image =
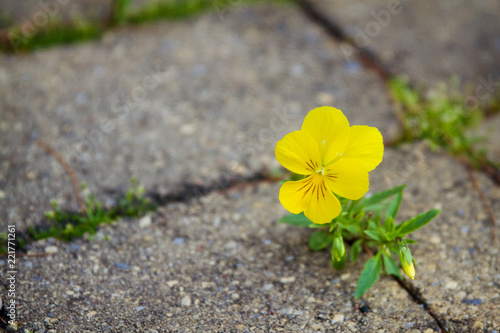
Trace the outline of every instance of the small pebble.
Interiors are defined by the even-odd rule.
[[[338,323],[342,323],[344,320],[344,315],[339,313],[340,314],[337,314],[333,317],[332,324]]]
[[[58,248],[55,246],[47,246],[45,249],[45,253],[50,254],[54,254],[58,252]]]
[[[91,318],[97,314],[97,311],[91,311],[87,313],[87,317],[90,318]]]
[[[5,198],[6,196],[4,191],[2,190],[0,190],[0,200]]]
[[[139,227],[143,229],[148,227],[150,226],[152,221],[151,216],[149,213],[148,215],[147,215],[140,219],[139,223]]]
[[[135,311],[140,311],[145,309],[147,308],[143,306],[139,306],[135,308]]]
[[[287,283],[291,283],[295,281],[295,277],[293,276],[289,277],[284,277],[280,279],[280,282],[285,284]]]
[[[129,265],[125,263],[115,263],[115,266],[120,269],[125,269],[129,268]]]
[[[181,306],[190,306],[191,304],[191,298],[188,296],[186,296],[182,298],[181,302]]]
[[[167,286],[171,288],[176,285],[179,284],[178,280],[169,280],[171,281],[167,281],[166,284],[169,285]]]
[[[185,239],[181,237],[176,237],[178,238],[174,238],[173,242],[176,244],[183,244],[185,241]]]
[[[462,300],[463,305],[464,304],[479,305],[485,302],[484,301],[484,300],[476,298],[475,298],[471,300],[466,299]]]

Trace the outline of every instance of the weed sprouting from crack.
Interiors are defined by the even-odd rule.
[[[407,81],[396,77],[389,82],[389,91],[396,105],[396,111],[402,124],[402,130],[399,138],[389,143],[390,146],[396,146],[405,142],[422,141],[426,142],[429,148],[434,151],[443,150],[457,157],[467,164],[484,171],[500,184],[500,163],[489,159],[486,148],[482,146],[487,138],[481,135],[474,134],[473,130],[481,123],[485,116],[498,112],[498,103],[495,98],[481,105],[467,106],[463,96],[468,96],[457,89],[458,81],[452,81],[450,85],[442,85],[425,95],[410,86]]]
[[[85,213],[78,212],[61,209],[56,201],[52,201],[53,210],[45,213],[46,221],[45,225],[37,227],[30,227],[28,233],[20,234],[16,240],[18,249],[23,249],[29,242],[50,238],[54,238],[64,241],[68,241],[86,234],[94,235],[101,224],[108,224],[113,222],[120,218],[131,218],[143,216],[149,212],[156,210],[157,206],[144,196],[144,187],[136,185],[136,180],[132,178],[130,187],[126,193],[118,200],[116,205],[109,207],[104,207],[103,203],[97,200],[94,194],[87,195],[85,199]],[[2,245],[0,252],[5,252],[6,248],[6,241],[5,237],[0,237],[0,241]],[[82,188],[86,189],[86,185],[82,183]]]

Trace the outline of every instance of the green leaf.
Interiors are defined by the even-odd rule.
[[[418,242],[414,240],[410,239],[405,239],[405,243],[408,244],[418,244]]]
[[[399,237],[403,237],[408,234],[413,232],[430,222],[433,218],[439,214],[441,210],[437,209],[433,209],[425,213],[422,213],[416,216],[411,219],[400,224],[396,228],[398,238]]]
[[[395,230],[395,226],[394,221],[392,217],[388,217],[384,223],[384,229],[386,233],[389,238],[389,240],[392,240],[394,238]]]
[[[283,217],[279,220],[277,221],[280,223],[284,223],[289,224],[294,226],[307,227],[312,223],[304,214],[305,213],[301,213],[299,214],[289,214]]]
[[[402,279],[399,268],[395,260],[390,256],[384,253],[383,256],[383,261],[386,273],[397,277],[400,279]]]
[[[364,233],[368,235],[368,236],[374,240],[378,241],[382,241],[382,239],[376,231],[370,230],[365,230]]]
[[[371,197],[360,200],[356,206],[357,208],[360,207],[364,208],[365,212],[367,210],[371,211],[376,210],[377,206],[376,205],[380,203],[384,200],[398,193],[402,193],[402,192],[406,186],[407,185],[401,185],[394,188],[387,190],[375,193]]]
[[[361,239],[353,243],[352,248],[351,246],[350,259],[353,263],[357,258],[362,249],[362,244],[363,240]]]
[[[312,251],[318,251],[323,249],[330,245],[332,242],[332,235],[329,233],[325,231],[318,231],[314,233],[310,236],[309,242],[309,246]]]
[[[343,228],[351,233],[355,235],[361,235],[362,231],[359,225],[351,224],[347,225],[344,225]]]
[[[359,279],[357,288],[355,294],[355,298],[357,299],[363,295],[367,290],[371,288],[378,279],[382,271],[382,260],[379,254],[370,259],[366,263]]]
[[[400,205],[402,200],[402,191],[397,194],[397,195],[393,200],[388,208],[386,212],[386,219],[390,217],[391,217],[394,219],[395,219],[399,210]]]

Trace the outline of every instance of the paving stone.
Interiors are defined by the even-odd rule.
[[[145,331],[152,328],[161,331],[189,330],[196,331],[230,330],[238,327],[247,329],[296,331],[355,330],[361,332],[387,331],[398,332],[408,328],[439,331],[435,322],[392,278],[384,277],[361,300],[354,300],[353,295],[363,262],[349,265],[346,271],[336,272],[331,268],[330,256],[326,251],[310,252],[307,243],[311,230],[278,224],[276,220],[285,213],[277,198],[279,184],[264,183],[212,194],[191,202],[171,204],[153,214],[153,222],[149,230],[141,228],[138,221],[120,221],[111,226],[104,226],[101,230],[110,240],[75,240],[81,250],[73,252],[67,243],[60,244],[60,252],[54,256],[30,258],[34,266],[19,273],[19,291],[24,297],[19,306],[22,322],[43,321],[49,312],[60,321],[53,324],[55,329],[71,332],[80,331],[82,327],[94,331],[108,327],[112,331]],[[116,268],[116,262],[126,262],[131,269],[125,270]],[[181,248],[174,241],[178,236],[187,239]],[[68,295],[67,290],[73,290],[76,285],[79,289],[78,295]],[[35,252],[44,248],[35,243],[30,251]],[[366,260],[368,256],[362,255],[360,260]]]
[[[348,66],[339,48],[319,28],[307,21],[295,7],[259,6],[233,9],[222,19],[215,13],[176,23],[161,23],[112,31],[98,42],[49,49],[22,56],[0,55],[1,134],[0,139],[1,166],[0,188],[6,195],[0,208],[1,221],[10,220],[24,227],[40,223],[44,211],[51,209],[50,200],[55,198],[63,208],[77,209],[69,178],[53,157],[34,144],[34,139],[41,138],[62,154],[93,193],[106,204],[112,203],[118,192],[126,190],[131,177],[135,176],[147,189],[164,195],[178,191],[182,183],[209,184],[219,181],[222,186],[232,176],[252,176],[257,172],[278,166],[273,154],[275,143],[287,133],[300,128],[304,116],[310,109],[322,105],[333,105],[344,110],[352,124],[365,124],[379,127],[384,134],[393,133],[397,124],[382,83],[373,74]]]
[[[500,23],[496,14],[500,11],[500,2],[493,0],[480,1],[468,0],[456,1],[452,0],[428,2],[404,0],[384,0],[344,1],[312,0],[320,11],[339,23],[361,48],[368,48],[378,54],[391,69],[398,74],[406,74],[414,81],[427,85],[442,81],[448,82],[452,76],[456,75],[479,86],[482,81],[490,77],[495,81],[500,81]],[[492,94],[481,87],[479,94]],[[346,50],[345,55],[351,54]]]

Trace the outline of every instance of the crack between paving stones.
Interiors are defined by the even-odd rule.
[[[162,194],[156,191],[148,191],[145,196],[151,200],[155,207],[146,213],[147,214],[155,210],[160,207],[164,207],[172,203],[187,202],[193,199],[203,197],[213,193],[224,194],[231,190],[255,186],[262,183],[268,183],[277,182],[283,180],[281,177],[277,177],[264,170],[257,172],[252,175],[245,177],[230,175],[227,177],[221,177],[213,183],[208,185],[201,185],[186,182],[179,186],[180,190],[167,194]],[[26,250],[22,247],[20,253],[15,254],[20,257],[34,257],[51,255],[46,253],[22,253]],[[31,243],[33,240],[28,227],[24,230],[19,232],[20,237],[26,236],[25,240]],[[104,189],[105,194],[120,197],[123,197],[123,192],[113,189]],[[128,216],[117,216],[117,220]],[[2,256],[7,254],[0,254]]]
[[[179,191],[167,194],[161,194],[156,191],[150,191],[145,194],[156,204],[160,207],[176,202],[186,202],[192,199],[202,197],[214,193],[224,194],[230,190],[252,186],[260,183],[271,182],[276,182],[282,180],[281,178],[271,176],[267,171],[261,171],[247,177],[243,177],[233,176],[226,179],[222,178],[209,185],[201,185],[189,183],[184,183]]]
[[[391,72],[377,56],[367,48],[360,48],[356,43],[344,30],[341,26],[329,17],[325,15],[317,8],[308,1],[306,0],[296,0],[297,5],[301,8],[303,13],[314,23],[324,29],[327,34],[335,39],[352,47],[363,66],[373,71],[386,83],[394,76]]]
[[[433,312],[428,303],[418,288],[416,287],[410,282],[398,279],[397,277],[393,277],[395,281],[397,281],[400,286],[401,287],[406,290],[406,291],[415,303],[419,305],[422,305],[424,310],[432,317],[443,333],[448,332],[447,326],[445,321],[444,321],[437,315]]]

